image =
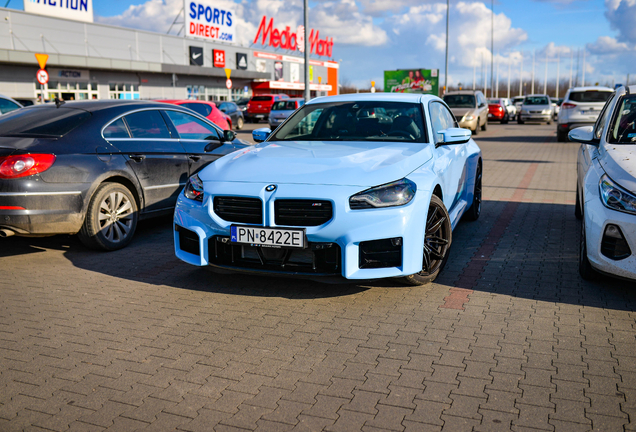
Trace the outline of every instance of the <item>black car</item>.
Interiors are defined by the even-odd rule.
[[[82,242],[91,248],[113,250],[124,247],[131,241],[138,219],[172,212],[178,195],[189,177],[218,158],[250,144],[236,138],[233,131],[223,131],[204,118],[187,109],[174,105],[152,102],[122,101],[63,102],[53,103],[24,108],[0,117],[0,236],[39,236],[65,233],[78,235]]]
[[[243,129],[244,121],[244,116],[242,111],[235,102],[227,101],[217,101],[216,104],[220,111],[230,116],[233,124],[237,130]]]

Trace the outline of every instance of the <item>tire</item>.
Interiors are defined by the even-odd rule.
[[[136,228],[138,217],[138,210],[135,198],[129,189],[118,183],[105,183],[100,185],[93,195],[89,204],[83,225],[78,234],[80,241],[89,248],[107,251],[112,251],[120,249],[126,246],[131,242]]]
[[[236,124],[236,129],[238,130],[242,129],[244,125],[244,121],[242,117],[238,117]]]
[[[581,205],[579,193],[579,189],[578,180],[577,183],[576,189],[575,208],[575,215],[576,219],[581,220],[583,216],[582,210],[581,209]]]
[[[452,229],[450,219],[447,211],[441,199],[433,194],[429,206],[428,213],[426,219],[426,231],[425,236],[422,269],[419,273],[407,276],[401,279],[406,283],[415,286],[425,285],[435,280],[444,267],[447,261],[452,240]]]
[[[590,281],[595,279],[597,274],[591,265],[587,256],[586,236],[585,227],[585,221],[583,220],[581,224],[581,229],[579,253],[579,272],[582,278],[586,280]]]
[[[503,119],[501,120],[501,124],[507,124],[509,121],[509,117],[507,113],[506,113]]]
[[[464,216],[467,220],[472,221],[476,221],[479,217],[481,212],[482,192],[482,164],[479,160],[478,164],[475,177],[475,182],[473,194],[473,200],[471,206],[467,211]]]
[[[480,127],[479,124],[479,120],[478,118],[477,123],[475,130],[472,131],[472,135],[477,136],[479,132]]]
[[[560,142],[566,142],[567,140],[567,134],[558,129],[557,130],[557,141]]]
[[[487,119],[481,127],[481,130],[484,131],[488,130],[487,129],[488,120]]]
[[[519,125],[523,125],[525,122],[519,117],[517,121],[517,122]]]
[[[549,125],[551,124],[551,121],[547,121],[546,124]]]

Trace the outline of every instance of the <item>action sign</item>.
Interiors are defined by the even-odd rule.
[[[231,43],[235,43],[236,38],[235,33],[236,24],[234,11],[229,9],[216,6],[214,1],[210,0],[184,0],[185,16],[185,27],[186,37],[221,41]]]
[[[36,75],[37,80],[41,85],[45,85],[48,81],[49,79],[49,75],[47,71],[43,69],[39,69]]]

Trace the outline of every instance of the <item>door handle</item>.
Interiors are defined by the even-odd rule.
[[[144,155],[132,154],[134,155],[129,155],[129,158],[137,162],[140,162],[145,159],[146,156]]]
[[[191,155],[187,157],[192,160],[192,161],[197,162],[201,159],[201,156],[193,155]]]

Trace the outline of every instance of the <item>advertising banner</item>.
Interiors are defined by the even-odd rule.
[[[203,52],[203,48],[201,47],[191,46],[190,45],[189,50],[190,65],[199,66],[203,66],[204,61]]]
[[[184,0],[185,20],[185,27],[186,37],[235,43],[236,37],[235,32],[236,26],[234,10],[215,6],[215,2],[211,0]]]
[[[439,89],[438,69],[404,69],[406,70],[384,71],[384,92],[409,93],[421,93],[438,95]]]
[[[241,70],[246,70],[248,67],[247,58],[247,54],[245,53],[238,53],[237,51],[236,56],[236,69]]]
[[[274,67],[275,77],[275,81],[283,81],[283,63],[281,62],[275,62]]]
[[[35,14],[86,22],[94,22],[93,13],[92,0],[61,0],[57,1],[35,0],[24,0],[24,11]]]

